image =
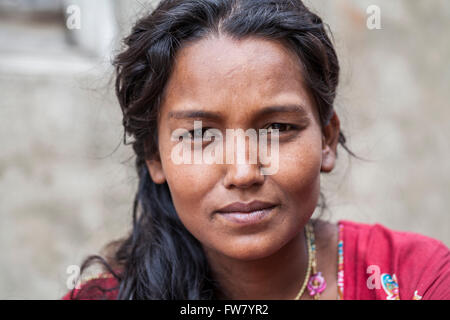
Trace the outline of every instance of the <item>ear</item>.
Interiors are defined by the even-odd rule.
[[[166,182],[166,179],[164,171],[159,153],[155,155],[150,159],[148,159],[145,161],[150,174],[152,180],[157,184],[162,184]]]
[[[321,172],[325,172],[327,173],[332,171],[335,165],[336,160],[337,156],[337,146],[339,141],[340,129],[340,121],[336,113],[333,110],[333,115],[328,124],[323,130],[322,143],[322,161]]]

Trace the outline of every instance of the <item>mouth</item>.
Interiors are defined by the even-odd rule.
[[[278,205],[277,204],[260,201],[254,201],[247,203],[235,202],[220,209],[215,212],[227,220],[234,223],[243,225],[254,224],[260,222],[266,218]]]

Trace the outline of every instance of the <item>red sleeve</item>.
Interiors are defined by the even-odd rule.
[[[376,300],[395,299],[407,300],[414,299],[450,299],[450,257],[449,250],[442,242],[416,233],[393,231],[380,225],[374,225],[360,224],[343,220],[344,232],[344,299],[372,299]]]
[[[450,300],[450,254],[448,248],[443,244],[439,244],[435,249],[428,252],[428,257],[425,257],[424,261],[428,261],[419,280],[418,289],[419,292],[423,292],[423,300]]]
[[[117,298],[118,288],[118,282],[116,278],[109,276],[110,277],[97,278],[90,280],[85,283],[81,285],[79,289],[74,289],[65,294],[62,298],[62,300],[114,300]]]

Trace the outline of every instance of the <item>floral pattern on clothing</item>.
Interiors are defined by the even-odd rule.
[[[414,293],[414,295],[412,299],[413,300],[421,300],[422,298],[423,297],[418,294],[418,290],[417,289]]]
[[[399,287],[397,278],[395,274],[392,275],[384,273],[385,274],[381,274],[381,283],[384,290],[387,295],[386,300],[400,300],[399,295]]]

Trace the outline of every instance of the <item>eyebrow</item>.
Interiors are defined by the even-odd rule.
[[[303,117],[307,118],[308,114],[306,110],[302,105],[298,104],[299,105],[295,104],[291,105],[270,106],[269,106],[260,110],[258,113],[259,116],[271,114],[276,113],[298,113]]]
[[[221,117],[220,113],[211,112],[199,110],[188,110],[184,111],[173,111],[169,112],[169,118],[181,119],[200,118],[210,119],[214,119],[216,120],[221,118]]]
[[[298,104],[293,104],[289,105],[282,105],[268,106],[263,108],[256,113],[258,117],[276,113],[298,113],[303,118],[308,118],[308,114],[306,110],[302,105]],[[169,118],[182,119],[188,119],[201,118],[208,119],[217,120],[221,119],[221,113],[212,112],[200,110],[183,110],[181,111],[172,111],[168,113]]]

